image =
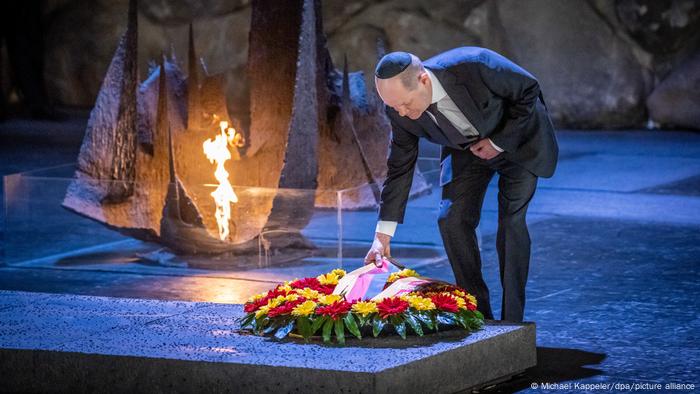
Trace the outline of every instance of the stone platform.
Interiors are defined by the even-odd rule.
[[[1,391],[122,392],[302,392],[306,393],[355,392],[372,393],[405,392],[453,393],[479,387],[508,378],[536,364],[535,324],[501,324],[489,321],[482,331],[467,335],[457,330],[441,332],[424,337],[348,340],[345,347],[314,342],[308,344],[292,339],[281,341],[239,333],[236,321],[243,313],[241,305],[147,300],[22,292],[0,291],[0,374],[4,381]]]

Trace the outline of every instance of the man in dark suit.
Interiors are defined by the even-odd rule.
[[[387,176],[383,186],[377,228],[373,244],[365,259],[365,264],[380,261],[381,257],[390,255],[390,241],[398,223],[402,223],[418,153],[419,138],[423,137],[442,146],[440,184],[443,190],[438,223],[443,242],[458,285],[475,295],[479,309],[487,319],[493,319],[488,290],[481,272],[481,260],[475,230],[479,222],[481,209],[487,186],[495,173],[499,174],[497,249],[503,293],[501,319],[522,322],[525,302],[525,290],[530,260],[530,240],[526,222],[526,210],[535,191],[538,177],[552,177],[557,162],[558,148],[554,132],[538,82],[530,73],[499,54],[485,48],[461,47],[438,55],[423,62],[413,55],[405,52],[395,52],[385,55],[375,69],[375,83],[391,123],[392,133]]]

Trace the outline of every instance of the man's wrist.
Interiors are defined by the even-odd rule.
[[[375,239],[380,241],[381,243],[381,244],[385,245],[389,244],[392,237],[386,234],[378,232],[376,232],[375,235]]]
[[[489,138],[487,138],[487,139],[493,148],[499,152],[504,152],[504,150],[497,145]]]

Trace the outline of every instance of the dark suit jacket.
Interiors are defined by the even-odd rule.
[[[503,149],[503,158],[520,165],[538,177],[552,177],[559,153],[553,127],[545,106],[538,82],[530,73],[504,57],[488,49],[476,47],[461,47],[440,54],[423,62],[424,66],[433,72],[449,96],[477,130],[482,138],[490,138],[495,144]],[[426,112],[416,120],[401,116],[392,108],[387,106],[386,111],[392,126],[392,134],[387,175],[381,195],[379,219],[402,223],[418,154],[419,138],[423,137],[442,146],[440,182],[442,186],[459,177],[471,161],[477,159],[469,150],[452,145]]]

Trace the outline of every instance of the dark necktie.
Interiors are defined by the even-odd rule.
[[[435,118],[439,127],[450,142],[456,147],[459,147],[464,150],[468,144],[477,138],[468,138],[458,131],[454,126],[437,108],[437,103],[434,103],[429,106],[428,110]]]

